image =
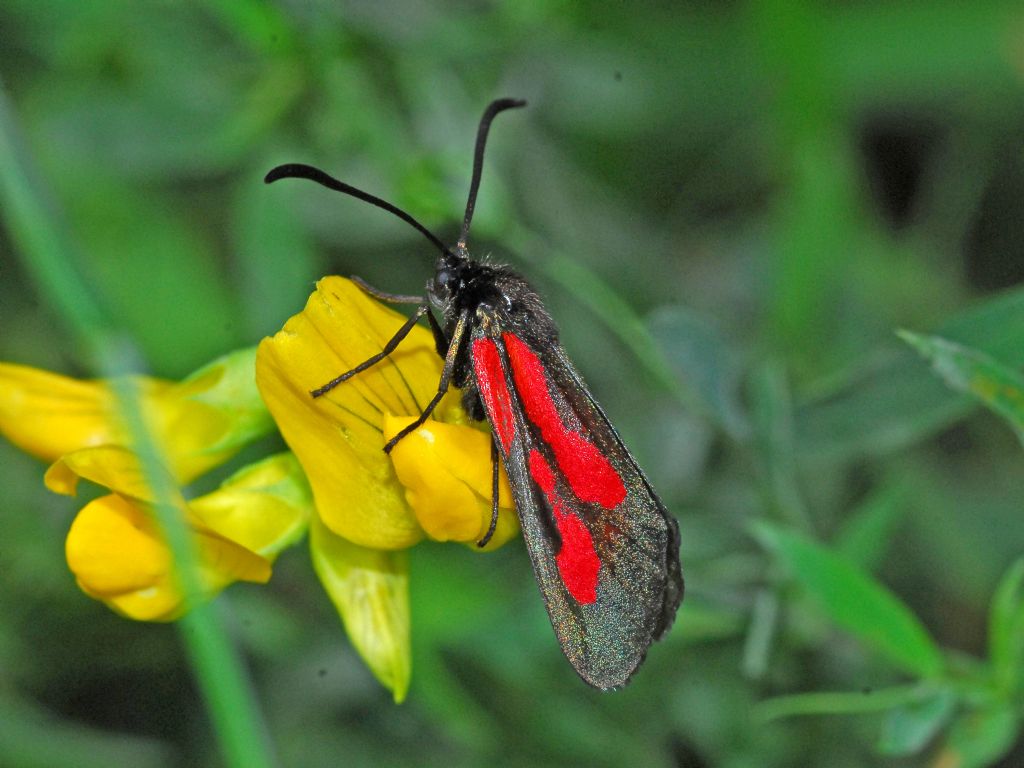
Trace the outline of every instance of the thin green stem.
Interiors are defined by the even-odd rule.
[[[86,362],[97,374],[114,380],[119,402],[147,480],[157,501],[152,507],[175,561],[180,588],[191,610],[177,623],[226,763],[233,768],[268,768],[274,764],[260,710],[239,657],[214,609],[203,600],[197,551],[180,512],[179,491],[167,474],[157,446],[144,421],[138,392],[130,379],[116,379],[126,373],[144,371],[143,363],[130,339],[115,330],[89,286],[88,275],[59,214],[40,181],[19,136],[5,91],[0,85],[0,218],[8,229],[27,274],[86,354]]]

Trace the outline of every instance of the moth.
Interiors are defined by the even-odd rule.
[[[415,311],[378,354],[311,391],[317,398],[389,356],[422,318],[426,317],[444,365],[436,392],[419,417],[384,446],[387,451],[426,420],[451,386],[461,388],[463,405],[471,418],[489,421],[492,433],[492,518],[481,547],[492,537],[497,519],[498,461],[505,466],[533,569],[553,627],[565,655],[582,679],[596,688],[609,689],[625,685],[647,655],[648,647],[670,629],[684,594],[678,527],[560,344],[557,329],[538,294],[515,270],[472,258],[466,245],[481,178],[484,152],[491,121],[502,111],[525,106],[525,100],[497,99],[486,108],[478,127],[470,189],[459,240],[451,249],[406,211],[305,164],[285,164],[272,169],[264,179],[268,184],[284,178],[304,178],[367,202],[400,217],[424,235],[439,251],[433,276],[426,284],[425,297],[389,294],[356,280],[369,293],[384,302],[417,304]]]

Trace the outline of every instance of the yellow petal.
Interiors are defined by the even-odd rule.
[[[221,357],[192,374],[184,380],[157,391],[145,393],[143,405],[150,427],[154,432],[176,478],[182,482],[187,482],[228,460],[242,447],[255,439],[273,431],[274,425],[255,385],[255,348],[248,348]]]
[[[75,496],[78,480],[84,479],[105,487],[122,496],[145,502],[154,502],[153,494],[145,480],[138,456],[129,449],[113,445],[105,445],[75,451],[62,456],[45,472],[44,483],[52,492]],[[165,486],[174,486],[169,477]],[[176,498],[171,501],[179,502],[181,498]]]
[[[223,356],[178,384],[148,377],[132,377],[126,381],[135,386],[148,427],[160,446],[173,476],[180,482],[189,481],[230,458],[243,445],[272,430],[273,424],[256,390],[254,370],[255,348]],[[116,396],[110,382],[80,380],[23,366],[0,363],[0,432],[25,451],[49,462],[81,448],[103,445],[131,446],[131,437],[118,413]]]
[[[410,618],[408,591],[408,563],[404,552],[389,552],[361,547],[335,535],[315,517],[310,525],[310,541],[312,560],[319,577],[341,617],[351,642],[379,681],[392,692],[396,702],[401,702],[406,695],[411,674]]]
[[[406,489],[406,497],[427,535],[438,541],[454,540],[475,545],[485,534],[490,524],[492,505],[492,470],[489,435],[474,428],[429,420],[402,439],[392,450],[391,456],[397,475]],[[519,529],[507,477],[502,466],[499,475],[499,517],[495,532],[485,550],[497,548],[517,534]],[[416,419],[387,415],[384,420],[384,434],[388,440]]]
[[[320,517],[332,531],[360,545],[383,549],[407,548],[422,538],[422,531],[407,504],[384,448],[381,426],[383,413],[418,415],[436,390],[441,368],[430,333],[418,325],[388,359],[357,375],[318,399],[308,393],[378,353],[406,319],[367,296],[349,280],[331,276],[320,281],[303,311],[289,320],[282,331],[261,343],[257,354],[256,377],[261,394],[288,444],[300,462],[310,482]]]
[[[79,579],[79,586],[86,594],[103,602],[118,614],[133,620],[161,622],[172,621],[180,617],[185,611],[184,602],[178,589],[175,585],[171,573],[166,573],[148,588],[106,596],[92,593],[88,587]]]
[[[206,559],[199,564],[210,569],[212,582],[225,578],[224,584],[237,579],[266,581],[270,574],[268,562],[257,553],[259,546],[276,552],[275,546],[293,542],[303,531],[304,519],[310,508],[308,497],[303,507],[304,481],[292,456],[272,458],[242,470],[224,484],[226,489],[187,503],[176,489],[172,498],[165,500],[177,508],[185,524],[191,528]],[[44,479],[48,487],[55,492],[74,495],[79,479],[89,480],[144,508],[157,501],[147,482],[138,456],[130,450],[115,446],[100,446],[76,451],[61,458],[50,467]],[[176,488],[169,475],[160,484],[166,488]],[[215,525],[210,525],[198,511],[203,511]]]
[[[305,532],[313,512],[312,496],[300,466],[292,453],[283,453],[268,458],[244,468],[225,481],[218,490],[190,501],[189,506],[198,520],[221,535],[271,559],[285,548],[295,543]]]
[[[272,574],[270,561],[242,545],[223,536],[214,531],[193,525],[192,527],[199,553],[199,566],[207,591],[212,593],[235,581],[245,581],[257,583],[267,583]]]
[[[84,381],[29,367],[0,362],[0,432],[24,451],[45,461],[52,461],[64,454],[82,447],[117,442],[123,435],[115,422],[112,393],[104,383],[96,381]]]
[[[95,595],[116,595],[149,588],[167,575],[171,562],[170,553],[152,521],[136,506],[116,495],[108,495],[95,500],[84,507],[73,521],[66,540],[66,554],[68,565],[83,586]]]
[[[79,585],[87,594],[103,601],[122,614],[137,620],[172,620],[185,610],[183,597],[177,585],[170,551],[158,527],[147,510],[127,498],[112,494],[95,500],[84,507],[73,521],[66,540],[66,557]],[[266,559],[213,532],[199,528],[192,530],[198,555],[199,574],[206,598],[211,596],[228,584],[237,580],[264,582],[270,578],[270,565]]]

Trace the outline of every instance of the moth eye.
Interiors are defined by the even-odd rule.
[[[453,272],[447,269],[442,268],[435,273],[434,280],[434,292],[441,296],[446,296],[450,294],[452,286],[455,276]]]

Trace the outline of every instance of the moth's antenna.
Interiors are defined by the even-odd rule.
[[[526,106],[526,100],[504,98],[493,101],[486,109],[479,123],[474,154],[473,170],[469,193],[461,232],[456,249],[462,257],[466,253],[466,242],[474,211],[476,199],[481,177],[484,152],[490,125],[496,115],[505,110]]]
[[[264,182],[269,184],[284,178],[300,178],[310,180],[328,188],[357,198],[391,213],[409,224],[423,235],[434,245],[451,258],[457,258],[443,242],[408,213],[390,203],[339,180],[319,169],[305,164],[291,163],[275,167],[264,177]]]

